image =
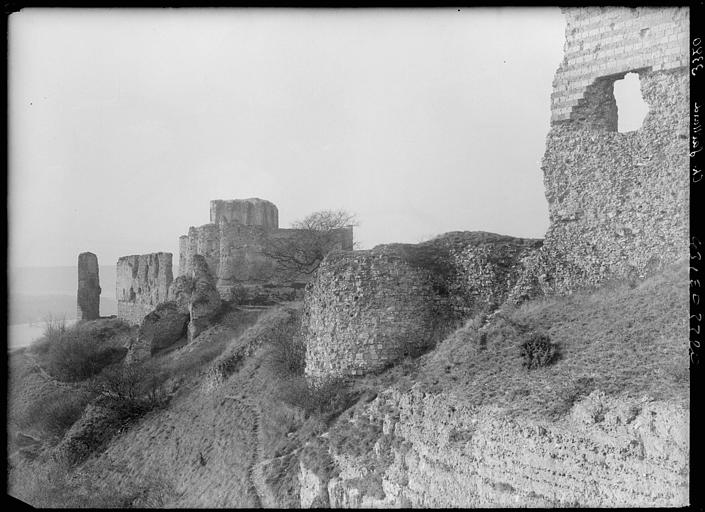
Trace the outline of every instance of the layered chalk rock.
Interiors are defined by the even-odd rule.
[[[137,337],[128,348],[128,352],[126,356],[126,363],[133,363],[148,358],[153,354],[174,344],[186,335],[189,316],[176,302],[165,302],[160,304],[151,312],[145,316],[139,329]]]
[[[379,370],[407,356],[415,356],[432,347],[442,339],[464,319],[479,312],[493,309],[503,302],[521,273],[522,260],[541,246],[541,240],[523,239],[482,232],[452,232],[420,244],[395,244],[378,246],[372,250],[330,253],[321,263],[315,280],[307,290],[302,325],[302,335],[306,342],[306,376],[313,380],[353,376]]]
[[[77,320],[94,320],[99,318],[99,310],[101,289],[99,285],[99,268],[96,254],[85,252],[78,255],[78,280],[77,303]]]
[[[358,449],[354,443],[329,445],[327,455],[334,460],[336,471],[327,473],[301,463],[301,507],[319,504],[336,508],[546,507],[678,507],[688,504],[689,464],[689,412],[681,406],[662,402],[609,397],[597,390],[573,407],[572,413],[559,422],[543,421],[505,416],[501,409],[488,406],[475,408],[464,405],[461,399],[449,395],[426,393],[416,387],[405,393],[389,389],[349,419],[349,428],[377,438],[365,441],[373,445],[371,449]]]
[[[189,306],[190,321],[188,326],[189,340],[193,340],[204,330],[209,326],[220,311],[221,307],[221,299],[217,289],[214,277],[210,273],[205,258],[199,255],[195,255],[192,260],[192,269],[191,278],[193,285]]]

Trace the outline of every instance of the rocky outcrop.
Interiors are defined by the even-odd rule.
[[[416,387],[405,393],[390,389],[345,421],[359,434],[356,438],[331,431],[330,453],[338,466],[337,476],[322,475],[307,467],[301,469],[301,506],[329,501],[331,507],[526,507],[625,507],[629,506],[664,507],[683,506],[688,503],[688,411],[680,406],[662,402],[608,397],[597,390],[576,405],[568,416],[558,423],[505,416],[502,410],[492,407],[470,408],[452,396],[427,394]]]
[[[77,303],[77,320],[94,320],[99,318],[99,310],[101,289],[99,285],[99,268],[96,254],[85,252],[78,255],[78,280]]]
[[[189,321],[189,315],[185,312],[174,302],[166,302],[157,306],[155,310],[145,316],[138,332],[137,338],[130,343],[126,357],[125,362],[129,364],[143,360],[155,353],[172,345],[184,337],[187,332],[187,325]]]
[[[306,375],[313,380],[354,376],[381,369],[407,356],[415,356],[432,347],[464,319],[481,311],[491,310],[503,302],[520,275],[522,259],[542,245],[539,240],[523,239],[482,232],[453,232],[420,244],[397,244],[383,245],[367,251],[331,252],[321,263],[315,280],[307,290],[302,323],[302,335],[306,341]]]
[[[188,313],[189,305],[194,288],[194,282],[192,277],[188,275],[181,275],[174,280],[169,288],[168,295],[168,299],[176,303],[180,310]]]
[[[195,255],[192,259],[192,268],[191,279],[193,284],[193,288],[188,306],[190,319],[188,327],[189,336],[189,340],[193,340],[205,329],[210,325],[220,311],[221,305],[221,299],[215,284],[215,279],[210,273],[205,259],[199,255]]]

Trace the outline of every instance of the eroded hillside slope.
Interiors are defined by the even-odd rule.
[[[301,506],[328,505],[335,507],[632,506],[681,506],[688,503],[688,391],[686,265],[678,265],[645,282],[614,284],[595,292],[528,303],[518,309],[506,308],[489,317],[476,318],[419,360],[416,375],[386,389],[368,404],[351,409],[336,422],[326,436],[309,445],[310,454],[301,464]],[[556,354],[548,365],[528,370],[522,345],[538,336],[550,341]]]
[[[300,320],[300,303],[247,312],[233,311],[191,343],[151,359],[149,368],[157,374],[168,370],[168,403],[131,422],[111,426],[112,432],[87,450],[79,449],[102,419],[100,401],[77,401],[79,417],[60,439],[45,434],[39,421],[32,422],[31,404],[76,397],[92,384],[60,382],[46,372],[31,351],[15,354],[11,382],[10,423],[11,451],[10,492],[33,504],[51,506],[289,507],[432,506],[547,506],[682,505],[688,502],[688,393],[686,265],[682,263],[640,283],[623,282],[568,297],[537,300],[517,308],[506,306],[491,315],[480,314],[420,358],[408,358],[389,369],[311,390],[304,379],[302,340],[296,338]],[[551,356],[527,368],[527,340],[549,342]],[[59,464],[65,451],[83,454],[69,466]]]

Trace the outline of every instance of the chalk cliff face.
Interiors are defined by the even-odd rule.
[[[405,393],[390,389],[349,420],[352,428],[378,432],[372,449],[360,454],[344,446],[331,448],[331,455],[340,469],[336,476],[323,478],[303,462],[301,468],[301,506],[308,507],[315,503],[337,508],[386,507],[557,507],[682,506],[688,503],[688,411],[679,406],[667,403],[608,397],[597,391],[575,405],[570,415],[560,422],[546,422],[505,416],[500,409],[490,407],[468,408],[460,399],[447,394],[433,395],[415,388]]]
[[[491,309],[502,303],[521,272],[521,261],[542,245],[538,240],[522,239],[482,232],[453,232],[420,244],[393,244],[380,246],[368,251],[336,252],[329,254],[321,264],[315,280],[307,291],[303,316],[303,336],[306,341],[306,374],[312,381],[359,375],[381,369],[407,356],[415,356],[432,347],[464,319],[478,312]]]

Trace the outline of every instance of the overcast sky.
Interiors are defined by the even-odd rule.
[[[169,251],[178,263],[178,237],[192,226],[209,222],[209,200],[261,197],[277,204],[281,228],[315,210],[343,208],[356,213],[360,222],[355,237],[364,249],[386,242],[416,242],[450,230],[482,230],[517,236],[542,237],[549,223],[540,163],[549,126],[551,82],[562,57],[565,22],[558,9],[504,9],[372,10],[28,10],[10,16],[9,62],[10,168],[9,186],[10,266],[75,265],[79,251],[95,251],[101,265],[114,264],[120,255]]]

